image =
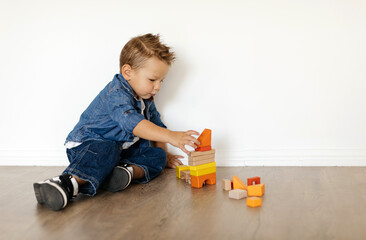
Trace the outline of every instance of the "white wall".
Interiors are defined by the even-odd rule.
[[[170,1],[166,0],[116,1],[25,1],[1,1],[0,14],[0,165],[67,165],[67,160],[63,144],[66,136],[76,123],[81,113],[95,96],[118,71],[118,62],[120,50],[131,37],[149,32],[161,34],[165,43],[174,47],[178,59],[170,72],[163,88],[155,100],[166,124],[173,130],[182,130],[211,128],[213,132],[213,146],[217,151],[217,165],[366,165],[366,70],[366,13],[366,1],[334,0],[299,1],[271,0]]]

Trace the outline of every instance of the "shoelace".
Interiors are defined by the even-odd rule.
[[[59,178],[61,182],[62,185],[66,188],[68,192],[70,197],[73,197],[73,192],[74,190],[71,180],[70,180],[72,176],[68,174],[63,174],[65,175],[60,175]]]

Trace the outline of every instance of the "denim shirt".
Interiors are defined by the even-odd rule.
[[[166,128],[166,126],[162,123],[159,112],[157,110],[154,103],[153,98],[147,100],[145,99],[139,101],[134,95],[134,91],[121,74],[116,74],[111,82],[107,84],[105,88],[98,94],[88,107],[82,114],[79,121],[67,137],[65,144],[68,142],[84,142],[88,140],[109,140],[114,141],[120,144],[133,141],[135,137],[132,132],[137,124],[144,119],[146,119],[161,127]],[[141,101],[144,101],[146,107],[145,110],[145,117],[141,113]]]

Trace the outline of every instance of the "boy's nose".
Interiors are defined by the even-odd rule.
[[[157,80],[154,86],[154,90],[155,90],[159,91],[161,86],[161,83],[158,81]]]

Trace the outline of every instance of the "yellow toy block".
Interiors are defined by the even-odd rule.
[[[181,166],[177,166],[176,169],[176,176],[179,178],[181,178],[181,171],[191,170],[190,169],[190,167],[185,165],[179,165]]]
[[[259,184],[255,185],[250,185],[247,187],[248,195],[249,196],[253,196],[258,197],[263,196],[263,195],[265,191],[265,185],[263,184]]]
[[[258,207],[262,205],[262,199],[258,197],[248,197],[247,200],[247,206],[252,207]]]
[[[210,163],[204,164],[196,166],[190,166],[190,174],[193,176],[200,176],[209,174],[214,173],[216,173],[216,162],[212,162]]]
[[[234,175],[233,178],[233,189],[240,189],[247,190],[247,187],[243,181],[241,180],[240,179],[238,176]]]

